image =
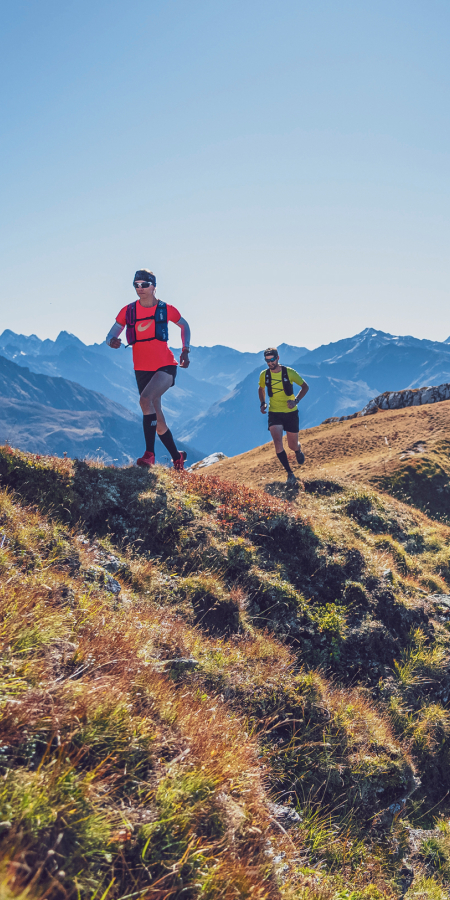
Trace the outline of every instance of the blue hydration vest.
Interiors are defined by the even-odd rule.
[[[142,321],[155,320],[155,333],[154,337],[147,338],[138,336],[136,332],[136,308],[137,300],[127,306],[126,313],[126,341],[130,345],[140,342],[156,340],[168,342],[168,336],[167,305],[163,301],[159,300],[153,315],[137,320]]]

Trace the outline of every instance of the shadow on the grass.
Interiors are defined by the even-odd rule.
[[[279,481],[275,481],[268,484],[266,484],[264,488],[265,492],[275,497],[285,500],[296,496],[300,489],[304,489],[301,481],[289,486],[285,482]]]

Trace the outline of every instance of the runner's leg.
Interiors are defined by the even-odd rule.
[[[283,425],[274,425],[269,428],[274,444],[278,459],[285,469],[288,475],[293,473],[289,464],[286,452],[283,447]]]
[[[161,397],[155,397],[153,403],[155,410],[155,414],[157,418],[157,431],[158,435],[165,432],[168,428],[161,405]]]
[[[167,430],[167,425],[164,418],[161,407],[160,398],[173,384],[173,376],[166,372],[161,371],[157,371],[149,383],[145,387],[140,396],[140,403],[143,414],[147,415],[152,413],[156,413],[157,421],[157,430],[158,434]]]
[[[157,421],[155,413],[151,413],[143,416],[143,427],[146,447],[146,451],[154,454],[154,450],[156,431]]]
[[[283,451],[283,426],[278,424],[270,426],[269,430],[271,434],[275,448],[277,454]]]
[[[161,396],[173,385],[174,381],[173,376],[166,372],[158,371],[141,394],[141,407],[144,411],[143,403],[152,407],[157,419],[156,431],[162,442],[170,454],[173,461],[180,460],[180,454],[176,447],[172,434],[166,423],[161,404]]]
[[[289,449],[295,452],[297,463],[301,466],[305,461],[305,457],[301,449],[301,445],[298,439],[298,433],[287,432],[286,435]]]
[[[300,449],[300,446],[298,438],[298,433],[286,432],[286,436],[289,449],[295,452]]]
[[[143,416],[143,426],[145,441],[145,454],[137,460],[137,465],[142,466],[149,466],[154,464],[155,458],[154,453],[157,419],[154,407],[147,402],[140,400]],[[136,378],[137,385],[140,392],[140,397],[155,373],[150,372],[136,371]]]

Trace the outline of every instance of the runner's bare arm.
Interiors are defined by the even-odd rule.
[[[181,332],[182,346],[182,351],[180,357],[180,368],[187,368],[190,363],[189,357],[190,345],[190,328],[186,320],[181,316],[176,324],[180,327]]]
[[[287,404],[289,408],[292,408],[300,402],[309,390],[309,385],[304,380],[300,391],[297,395],[293,400],[287,400]]]
[[[106,343],[114,349],[118,349],[121,345],[121,341],[119,336],[123,330],[124,326],[120,325],[119,323],[115,322],[108,334],[106,338]]]
[[[297,404],[300,402],[309,390],[309,385],[305,382],[307,381],[303,381],[303,384],[300,391],[297,395],[295,399]]]
[[[266,412],[267,406],[265,399],[265,389],[260,386],[258,387],[258,391],[260,402],[260,410],[263,414]]]

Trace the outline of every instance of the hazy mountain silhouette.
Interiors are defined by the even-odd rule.
[[[104,343],[87,346],[75,336],[64,331],[60,332],[56,340],[41,340],[36,336],[19,335],[6,329],[0,337],[0,354],[35,373],[61,377],[74,381],[87,388],[101,393],[135,413],[140,413],[137,391],[133,368],[131,351],[123,346],[118,350],[113,351]],[[262,357],[262,353],[241,353],[235,349],[219,346],[213,347],[192,347],[190,370],[178,370],[175,386],[166,393],[164,400],[164,409],[169,426],[180,421],[184,422],[208,408],[225,395],[254,368]],[[287,353],[291,361],[309,352],[305,348],[282,345],[283,352]]]
[[[7,441],[18,448],[41,454],[61,455],[65,452],[73,457],[99,456],[107,462],[116,461],[120,464],[132,462],[145,450],[142,429],[142,418],[99,393],[62,378],[33,373],[0,355],[0,443]],[[186,449],[189,461],[193,462],[205,455],[203,451],[198,451],[182,442],[178,442],[180,449]],[[156,446],[158,459],[164,461],[168,453],[157,438]]]
[[[312,427],[330,416],[349,414],[363,407],[368,400],[384,391],[450,382],[450,338],[442,342],[423,340],[410,336],[397,336],[367,327],[357,335],[321,346],[311,351],[288,344],[279,345],[281,361],[296,368],[310,384],[310,392],[300,406],[301,427]],[[202,449],[205,455],[218,449],[229,455],[246,451],[268,439],[267,418],[260,414],[257,393],[257,379],[264,366],[262,353],[244,353],[222,345],[211,347],[192,347],[190,370],[178,370],[176,385],[165,395],[164,406],[169,424],[173,425],[176,436]],[[56,379],[61,377],[84,388],[101,394],[135,414],[136,422],[141,419],[130,350],[113,351],[104,343],[87,346],[74,335],[62,331],[55,341],[41,340],[34,335],[23,336],[6,329],[0,337],[0,354],[30,371]],[[92,407],[70,406],[86,414]]]

